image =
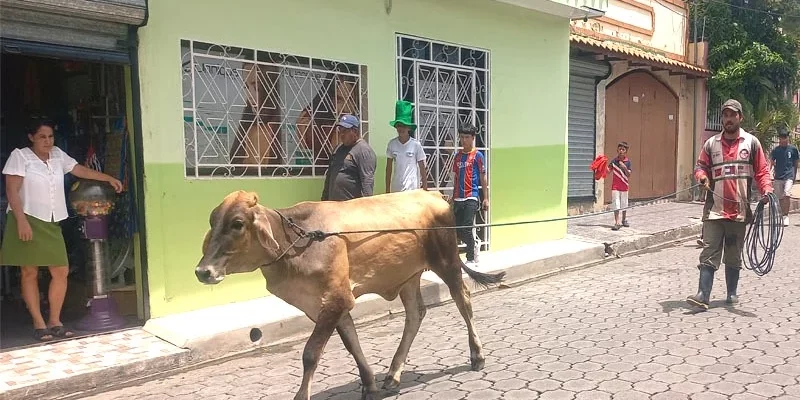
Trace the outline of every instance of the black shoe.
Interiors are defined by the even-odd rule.
[[[726,304],[737,304],[738,300],[737,291],[740,274],[740,269],[736,268],[732,268],[726,267],[725,274],[727,290]]]
[[[709,310],[710,300],[710,295],[713,284],[714,269],[707,266],[700,267],[698,290],[697,294],[693,296],[689,296],[686,300],[691,306],[705,310]]]
[[[630,227],[630,226],[627,220],[623,220],[625,221],[622,221],[622,226],[625,227]]]

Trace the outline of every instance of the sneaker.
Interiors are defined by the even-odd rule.
[[[630,226],[627,220],[623,220],[622,225],[624,227],[630,227]]]
[[[783,226],[785,227],[789,226],[789,221],[788,216],[784,216],[783,219]]]
[[[480,258],[479,254],[476,250],[476,252],[472,260],[468,259],[467,262],[467,264],[473,268],[478,267]]]
[[[614,231],[618,231],[620,229],[621,225],[617,224],[615,224],[614,227],[611,228],[613,232]]]

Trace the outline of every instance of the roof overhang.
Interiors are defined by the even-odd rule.
[[[138,26],[146,20],[147,0],[18,0],[0,0],[0,8],[7,9],[17,9],[36,12],[61,15],[71,17]]]
[[[588,19],[597,18],[603,16],[608,6],[608,0],[492,0],[498,2],[505,3],[559,17],[566,18],[570,20],[579,19]]]
[[[585,52],[597,55],[608,61],[628,61],[633,66],[647,66],[654,70],[667,70],[672,75],[685,75],[690,78],[707,78],[712,74],[709,70],[684,62],[670,58],[664,55],[626,43],[609,40],[602,40],[572,33],[569,38],[571,46]]]

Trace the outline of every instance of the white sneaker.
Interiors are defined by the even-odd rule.
[[[783,226],[785,227],[789,226],[789,221],[788,216],[784,216],[783,219]]]

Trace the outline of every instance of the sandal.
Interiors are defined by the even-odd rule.
[[[37,341],[46,342],[54,339],[54,337],[50,330],[45,328],[46,329],[34,329],[34,333],[33,336]]]
[[[50,328],[50,330],[54,336],[61,338],[69,338],[73,336],[74,336],[74,332],[71,331],[67,329],[62,325],[60,326],[55,326]]]

